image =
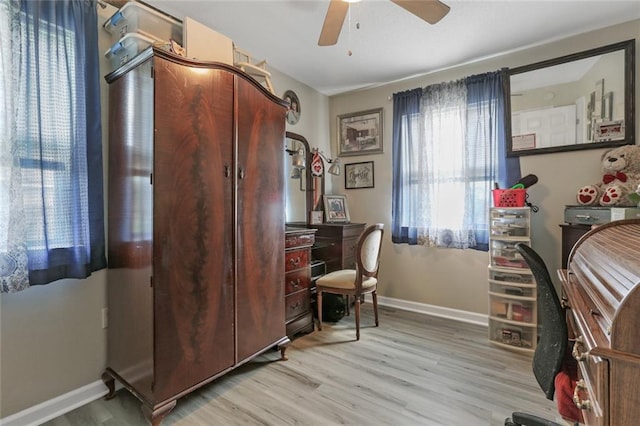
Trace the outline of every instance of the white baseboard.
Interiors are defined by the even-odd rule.
[[[4,418],[0,419],[0,426],[34,426],[39,425],[100,398],[107,394],[107,389],[101,379],[87,385]],[[378,296],[378,303],[383,306],[414,312],[470,323],[487,327],[488,323],[487,315],[480,314],[454,309],[404,300]],[[116,381],[116,390],[120,387]]]
[[[82,387],[69,392],[4,418],[0,419],[0,426],[26,426],[39,425],[100,398],[107,394],[108,390],[102,380],[98,380]]]
[[[378,303],[381,305],[398,309],[430,315],[449,319],[488,327],[488,317],[487,315],[438,306],[392,298],[382,296],[378,296]]]

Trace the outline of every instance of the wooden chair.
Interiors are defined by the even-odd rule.
[[[362,296],[366,294],[372,294],[376,328],[379,324],[377,304],[377,280],[379,268],[379,263],[384,224],[378,223],[365,229],[359,238],[355,249],[356,269],[348,269],[335,271],[323,276],[316,281],[318,317],[319,322],[318,329],[322,331],[322,293],[331,293],[345,295],[348,303],[351,295],[355,298],[356,341],[360,339],[360,305]]]

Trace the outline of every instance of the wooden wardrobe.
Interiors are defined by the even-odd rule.
[[[288,341],[285,330],[284,263],[285,212],[283,159],[286,103],[239,70],[225,64],[196,62],[151,47],[136,58],[105,77],[109,85],[109,176],[108,365],[103,378],[113,396],[115,379],[141,400],[144,413],[154,426],[176,405],[176,399],[272,348],[279,348],[283,359]]]

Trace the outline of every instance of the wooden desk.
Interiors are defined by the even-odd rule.
[[[316,243],[313,248],[312,255],[314,259],[322,260],[326,262],[326,271],[327,273],[342,269],[355,269],[356,262],[355,255],[355,250],[358,238],[365,228],[365,223],[327,223],[319,225],[309,225],[317,230],[316,237]]]
[[[567,318],[569,337],[573,339],[573,356],[578,362],[578,384],[574,392],[574,402],[582,411],[586,425],[592,426],[622,426],[638,424],[640,417],[640,393],[637,388],[640,381],[640,330],[638,316],[640,312],[640,219],[612,222],[602,225],[588,233],[575,247],[568,260],[568,269],[558,271],[562,284],[564,304],[568,307]]]

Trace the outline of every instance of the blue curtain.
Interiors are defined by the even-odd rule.
[[[420,107],[423,90],[418,88],[393,95],[392,163],[393,167],[392,198],[392,242],[399,243],[418,244],[417,228],[408,225],[415,222],[414,217],[416,210],[408,207],[416,197],[415,191],[420,190],[416,185],[412,185],[410,173],[402,173],[404,171],[413,169],[412,160],[416,154],[411,152],[418,137],[416,128],[419,120]]]
[[[21,78],[13,80],[9,90],[14,99],[15,125],[10,130],[13,173],[9,174],[13,190],[9,198],[0,197],[0,229],[8,223],[15,225],[7,235],[0,234],[0,271],[1,292],[13,292],[31,285],[44,284],[63,278],[85,278],[95,271],[106,267],[104,223],[101,112],[100,103],[97,16],[95,0],[69,0],[41,1],[10,1],[9,16],[11,27],[11,52],[1,51],[0,61],[12,63],[12,69]],[[17,282],[21,250],[26,250],[29,283]],[[24,217],[17,219],[15,213],[20,211]]]
[[[485,173],[486,181],[476,190],[487,195],[488,200],[483,197],[476,197],[474,202],[471,206],[475,222],[474,231],[477,244],[476,248],[484,251],[488,250],[489,234],[488,220],[491,203],[491,192],[493,182],[498,183],[500,188],[505,188],[510,186],[520,179],[521,175],[519,157],[506,157],[507,148],[505,134],[505,113],[503,80],[506,76],[506,70],[493,72],[467,77],[465,81],[467,92],[467,143],[471,146],[485,146],[485,152],[476,152],[479,158],[475,163],[480,164],[483,158],[487,158]],[[476,144],[479,140],[488,141],[495,141],[498,143]]]
[[[394,94],[393,140],[392,241],[396,243],[421,244],[437,246],[488,250],[489,209],[491,205],[491,190],[495,181],[504,188],[521,178],[518,158],[507,158],[504,122],[503,70],[469,77],[462,80]],[[452,191],[456,192],[457,197],[451,198]]]

